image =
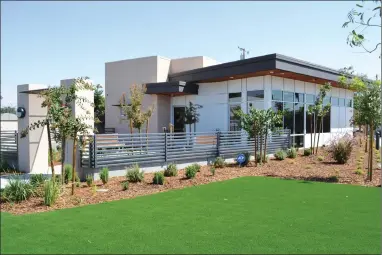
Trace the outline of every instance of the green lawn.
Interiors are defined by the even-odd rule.
[[[381,253],[381,197],[380,188],[368,188],[356,186],[296,181],[259,177],[247,177],[131,199],[31,215],[17,216],[1,213],[1,253],[157,253],[322,253]]]

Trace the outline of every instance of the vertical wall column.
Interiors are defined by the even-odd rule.
[[[94,103],[94,91],[86,90],[81,91],[77,91],[77,95],[83,98],[86,98],[87,102],[82,103],[82,108],[77,102],[73,102],[71,106],[72,108],[72,113],[74,117],[89,116],[87,117],[91,117],[85,121],[89,126],[88,130],[89,134],[93,134],[94,124],[94,107],[90,104]],[[65,164],[72,164],[73,160],[73,140],[68,139],[66,143],[65,152],[66,156],[65,157]],[[81,179],[82,173],[80,167],[80,153],[77,145],[76,162],[76,168],[79,175]],[[60,81],[60,84],[67,87],[71,86],[77,79],[66,79]]]
[[[48,148],[47,127],[40,127],[34,130],[29,131],[28,135],[24,138],[20,138],[21,132],[31,124],[39,120],[45,120],[47,113],[47,109],[40,106],[44,99],[38,97],[38,90],[46,88],[46,85],[36,84],[27,84],[23,85],[18,85],[17,90],[18,94],[17,101],[17,106],[24,108],[26,112],[25,117],[18,119],[18,131],[19,135],[18,144],[18,167],[20,171],[33,174],[41,173],[46,174],[51,174],[48,164]]]

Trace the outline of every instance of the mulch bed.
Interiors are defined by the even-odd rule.
[[[35,197],[17,204],[7,202],[1,204],[1,211],[9,212],[13,214],[22,214],[49,211],[65,208],[77,207],[89,204],[95,204],[103,202],[136,197],[165,191],[204,184],[231,179],[244,176],[265,176],[312,181],[325,181],[330,182],[330,177],[335,175],[339,177],[339,183],[368,186],[380,186],[381,182],[381,170],[377,168],[377,164],[374,160],[373,182],[366,181],[367,153],[364,152],[363,147],[356,145],[353,150],[350,160],[345,165],[336,164],[325,149],[320,149],[318,155],[302,156],[302,150],[294,160],[288,158],[283,161],[272,159],[266,164],[256,167],[252,161],[247,167],[239,167],[236,165],[229,165],[223,168],[217,168],[214,176],[209,172],[210,166],[203,166],[194,179],[189,180],[185,178],[184,170],[180,170],[177,177],[166,177],[165,185],[152,185],[153,173],[147,173],[144,178],[144,182],[140,183],[129,183],[129,190],[123,191],[121,184],[126,181],[125,177],[119,177],[111,178],[107,184],[103,185],[101,181],[95,181],[97,189],[109,189],[105,192],[96,192],[93,188],[89,187],[83,182],[79,188],[76,187],[74,196],[70,195],[71,185],[66,185],[64,192],[57,201],[56,204],[50,207],[43,205],[43,198],[39,197]],[[354,173],[357,168],[357,161],[363,156],[363,175],[358,175]],[[318,156],[320,156],[324,159],[321,161]]]

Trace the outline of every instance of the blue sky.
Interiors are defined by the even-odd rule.
[[[337,69],[347,66],[353,65],[358,72],[367,74],[373,79],[377,73],[381,77],[381,62],[377,54],[360,53],[360,49],[351,48],[345,44],[349,30],[341,28],[348,12],[358,2],[280,2],[100,2],[53,2],[1,2],[1,81],[3,100],[2,105],[12,104],[16,105],[16,92],[18,84],[33,83],[57,85],[61,79],[88,76],[97,83],[104,84],[104,62],[154,55],[160,55],[171,58],[206,55],[221,62],[233,61],[239,59],[240,53],[236,46],[246,47],[250,52],[249,57],[273,53],[278,53]],[[381,31],[375,29],[368,32],[371,42],[380,41]]]

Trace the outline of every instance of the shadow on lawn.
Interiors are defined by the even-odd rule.
[[[315,182],[321,182],[334,183],[338,183],[338,179],[336,176],[324,177],[315,176],[305,177],[293,177],[295,178],[288,177],[284,177],[271,174],[270,174],[266,176],[273,177],[279,178],[283,180],[292,180],[294,181],[299,180],[299,183],[309,184],[313,184]]]

